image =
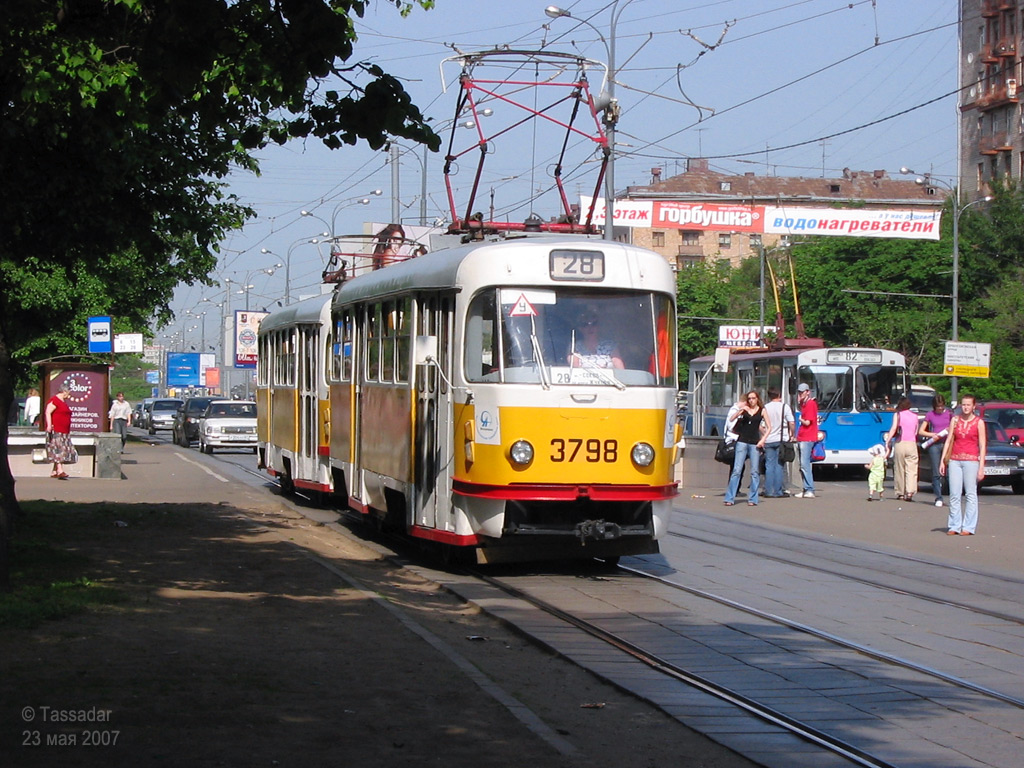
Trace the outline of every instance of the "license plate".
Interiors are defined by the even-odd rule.
[[[1011,474],[1011,467],[985,467],[985,474],[990,476],[995,475],[1007,475]]]

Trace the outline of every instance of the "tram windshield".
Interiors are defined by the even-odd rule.
[[[472,299],[466,321],[464,365],[468,382],[537,383],[547,386],[572,385],[625,386],[675,386],[675,321],[672,303],[668,296],[632,291],[595,291],[569,288],[500,288],[484,290]]]

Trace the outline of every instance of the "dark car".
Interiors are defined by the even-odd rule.
[[[177,398],[154,399],[146,408],[146,418],[147,430],[150,435],[155,435],[158,430],[171,430],[176,412],[183,401]]]
[[[979,487],[1000,486],[1010,486],[1015,494],[1024,494],[1024,447],[1019,445],[1016,438],[1008,436],[1005,430],[997,423],[985,420],[987,435],[987,449],[985,459],[985,477]],[[931,484],[932,470],[927,450],[920,453],[919,482]]]
[[[191,443],[199,439],[199,420],[210,403],[216,398],[208,396],[187,397],[177,412],[172,425],[172,438],[174,443],[183,447],[190,447]]]

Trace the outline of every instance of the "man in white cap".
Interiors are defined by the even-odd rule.
[[[812,394],[811,387],[806,383],[800,383],[797,389],[798,395],[799,424],[796,436],[798,443],[798,451],[803,488],[801,492],[795,494],[795,498],[815,498],[812,470],[811,453],[818,434],[818,408]]]

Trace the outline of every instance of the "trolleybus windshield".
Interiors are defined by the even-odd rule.
[[[507,287],[484,289],[472,299],[466,320],[464,365],[468,382],[537,383],[547,386],[578,385],[615,386],[675,386],[674,317],[671,297],[645,292],[584,290],[570,286],[553,288]]]

